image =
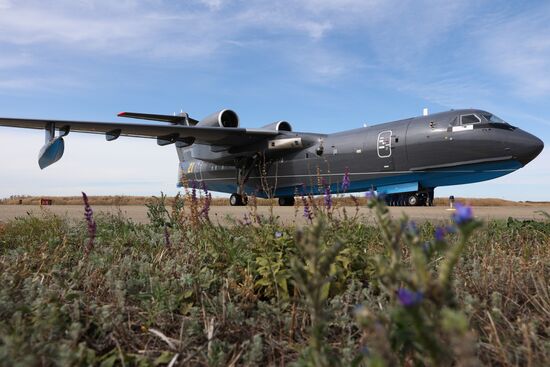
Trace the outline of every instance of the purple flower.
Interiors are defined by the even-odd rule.
[[[351,181],[350,180],[349,169],[350,168],[346,167],[342,182],[342,191],[345,192],[348,190],[349,190]]]
[[[370,191],[365,192],[365,198],[369,200],[374,199],[375,195],[374,196],[374,191],[372,190],[368,190]]]
[[[456,203],[455,205],[456,211],[453,213],[452,218],[457,225],[463,225],[469,222],[473,219],[473,214],[472,209],[470,206],[459,204],[461,203]]]
[[[283,233],[279,231],[276,231],[275,234],[275,238],[281,238],[283,235]]]
[[[397,297],[402,306],[403,306],[407,308],[415,306],[420,303],[423,299],[423,294],[424,293],[420,292],[411,291],[405,288],[399,288],[397,292]]]
[[[199,215],[200,215],[204,217],[204,219],[209,220],[209,212],[212,199],[211,193],[209,193],[206,185],[205,181],[201,181],[201,187],[204,192],[205,196],[205,199],[203,207]]]
[[[197,200],[197,193],[196,195],[197,184],[195,180],[192,180],[191,185],[192,187],[192,191],[191,196],[192,202],[196,202]]]
[[[212,199],[211,194],[209,193],[207,193],[205,197],[204,205],[201,211],[200,215],[201,215],[205,218],[203,219],[209,220],[209,212]]]
[[[418,235],[418,229],[416,223],[413,221],[408,221],[405,226],[405,228],[410,235],[414,236]]]
[[[310,208],[308,201],[305,196],[302,195],[302,200],[304,207],[304,212],[303,216],[311,222],[313,218],[313,215]]]
[[[325,185],[324,200],[325,207],[328,209],[331,209],[332,205],[332,200],[330,187],[329,185]]]
[[[166,247],[170,247],[171,243],[170,239],[170,235],[167,224],[166,226],[165,224],[164,228],[164,232],[165,242]]]
[[[435,229],[434,237],[436,241],[441,242],[445,240],[445,237],[447,233],[447,229],[443,227],[439,227]]]
[[[86,194],[83,191],[82,194],[84,205],[84,216],[87,223],[89,238],[88,243],[85,248],[85,252],[86,256],[92,249],[94,244],[94,240],[96,235],[97,226],[95,221],[93,217],[93,211],[89,203],[89,200]]]

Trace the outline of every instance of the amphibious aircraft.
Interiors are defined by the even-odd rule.
[[[45,168],[60,159],[64,152],[64,138],[71,132],[104,134],[107,141],[113,141],[121,136],[153,138],[162,146],[174,144],[179,158],[179,185],[185,183],[206,184],[209,190],[230,193],[230,205],[246,205],[248,195],[278,198],[279,206],[293,205],[296,195],[322,194],[329,188],[332,193],[374,190],[384,195],[390,205],[432,205],[435,187],[462,184],[493,179],[510,173],[522,167],[535,158],[543,150],[543,142],[536,137],[502,120],[492,113],[477,109],[462,109],[405,119],[332,134],[294,132],[290,123],[283,120],[274,122],[261,128],[240,128],[238,114],[229,109],[224,109],[200,120],[193,119],[186,113],[170,115],[123,112],[118,116],[157,122],[133,123],[71,121],[44,119],[0,118],[0,126],[39,129],[45,130],[45,144],[40,151],[38,161],[40,168]]]

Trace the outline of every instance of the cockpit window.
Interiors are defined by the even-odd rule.
[[[467,115],[462,115],[461,118],[461,123],[462,125],[473,124],[481,122],[481,120],[474,114],[469,114]]]
[[[495,123],[500,123],[507,124],[505,121],[501,119],[497,116],[492,114],[486,113],[487,114],[483,114],[483,116],[487,121]]]

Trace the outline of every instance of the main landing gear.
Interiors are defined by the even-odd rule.
[[[294,206],[295,202],[295,198],[293,197],[280,197],[279,196],[278,201],[279,206]]]
[[[385,196],[386,204],[389,206],[433,206],[434,194],[434,189],[430,189],[422,191],[402,193],[396,194],[390,194]]]
[[[241,195],[236,193],[232,193],[229,200],[231,206],[244,206],[246,205],[248,201],[248,197],[245,195]]]

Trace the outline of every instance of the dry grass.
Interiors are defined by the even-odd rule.
[[[43,196],[45,197],[18,195],[7,198],[0,199],[0,205],[39,205],[42,198],[52,199],[54,205],[82,205],[82,196]],[[115,206],[132,205],[141,206],[150,203],[154,197],[148,196],[89,196],[91,205],[108,205]],[[531,206],[550,205],[550,202],[514,201],[492,198],[463,198],[457,197],[455,200],[473,206]],[[356,203],[348,196],[333,199],[335,204],[342,206],[355,206]],[[277,205],[277,199],[261,199],[256,201],[258,206],[264,206]],[[212,206],[227,206],[229,203],[227,198],[212,198]],[[448,198],[435,198],[434,203],[437,206],[448,206]],[[366,199],[358,195],[356,199],[362,207],[366,205]],[[170,196],[167,201],[170,205],[174,200]]]
[[[239,365],[315,365],[308,356],[308,341],[318,340],[317,354],[334,356],[327,365],[350,365],[370,357],[368,353],[382,353],[384,345],[364,344],[368,330],[356,320],[357,304],[380,315],[380,321],[392,320],[394,344],[387,344],[390,355],[399,357],[395,365],[437,365],[433,363],[414,364],[412,358],[423,359],[409,350],[419,343],[402,344],[417,334],[398,333],[401,323],[408,329],[419,308],[402,307],[390,293],[403,284],[394,280],[396,263],[406,278],[421,279],[416,263],[409,261],[410,254],[421,251],[429,260],[430,275],[438,275],[442,258],[431,239],[436,228],[431,224],[393,223],[382,219],[377,227],[356,219],[339,220],[328,211],[322,225],[314,221],[313,230],[280,224],[275,216],[262,217],[250,206],[246,219],[235,218],[234,226],[215,226],[201,209],[200,199],[192,198],[196,205],[181,205],[179,211],[158,202],[150,205],[151,225],[136,224],[121,215],[97,215],[94,248],[85,250],[90,240],[90,224],[53,215],[42,217],[24,216],[0,226],[0,332],[0,365],[40,366],[67,365],[167,365],[174,360],[179,365],[221,366]],[[436,329],[431,322],[419,326],[446,337],[439,346],[454,345],[454,365],[470,365],[464,357],[472,353],[485,365],[550,366],[550,296],[549,291],[550,222],[518,221],[491,221],[469,238],[467,249],[455,268],[454,280],[446,284],[452,289],[429,286],[421,303],[428,312],[436,299],[449,299],[452,321]],[[396,247],[390,254],[387,241],[414,238],[413,246]],[[327,281],[327,294],[308,293],[307,285]],[[321,254],[324,266],[306,268],[306,264],[321,263],[303,256]],[[313,312],[324,325],[317,336],[313,332]],[[449,250],[457,247],[459,235],[447,235]],[[337,243],[342,245],[341,252],[325,256]],[[461,339],[457,331],[461,321],[466,332]],[[463,346],[466,337],[471,338],[472,351]],[[388,293],[383,293],[383,279],[389,279]]]

